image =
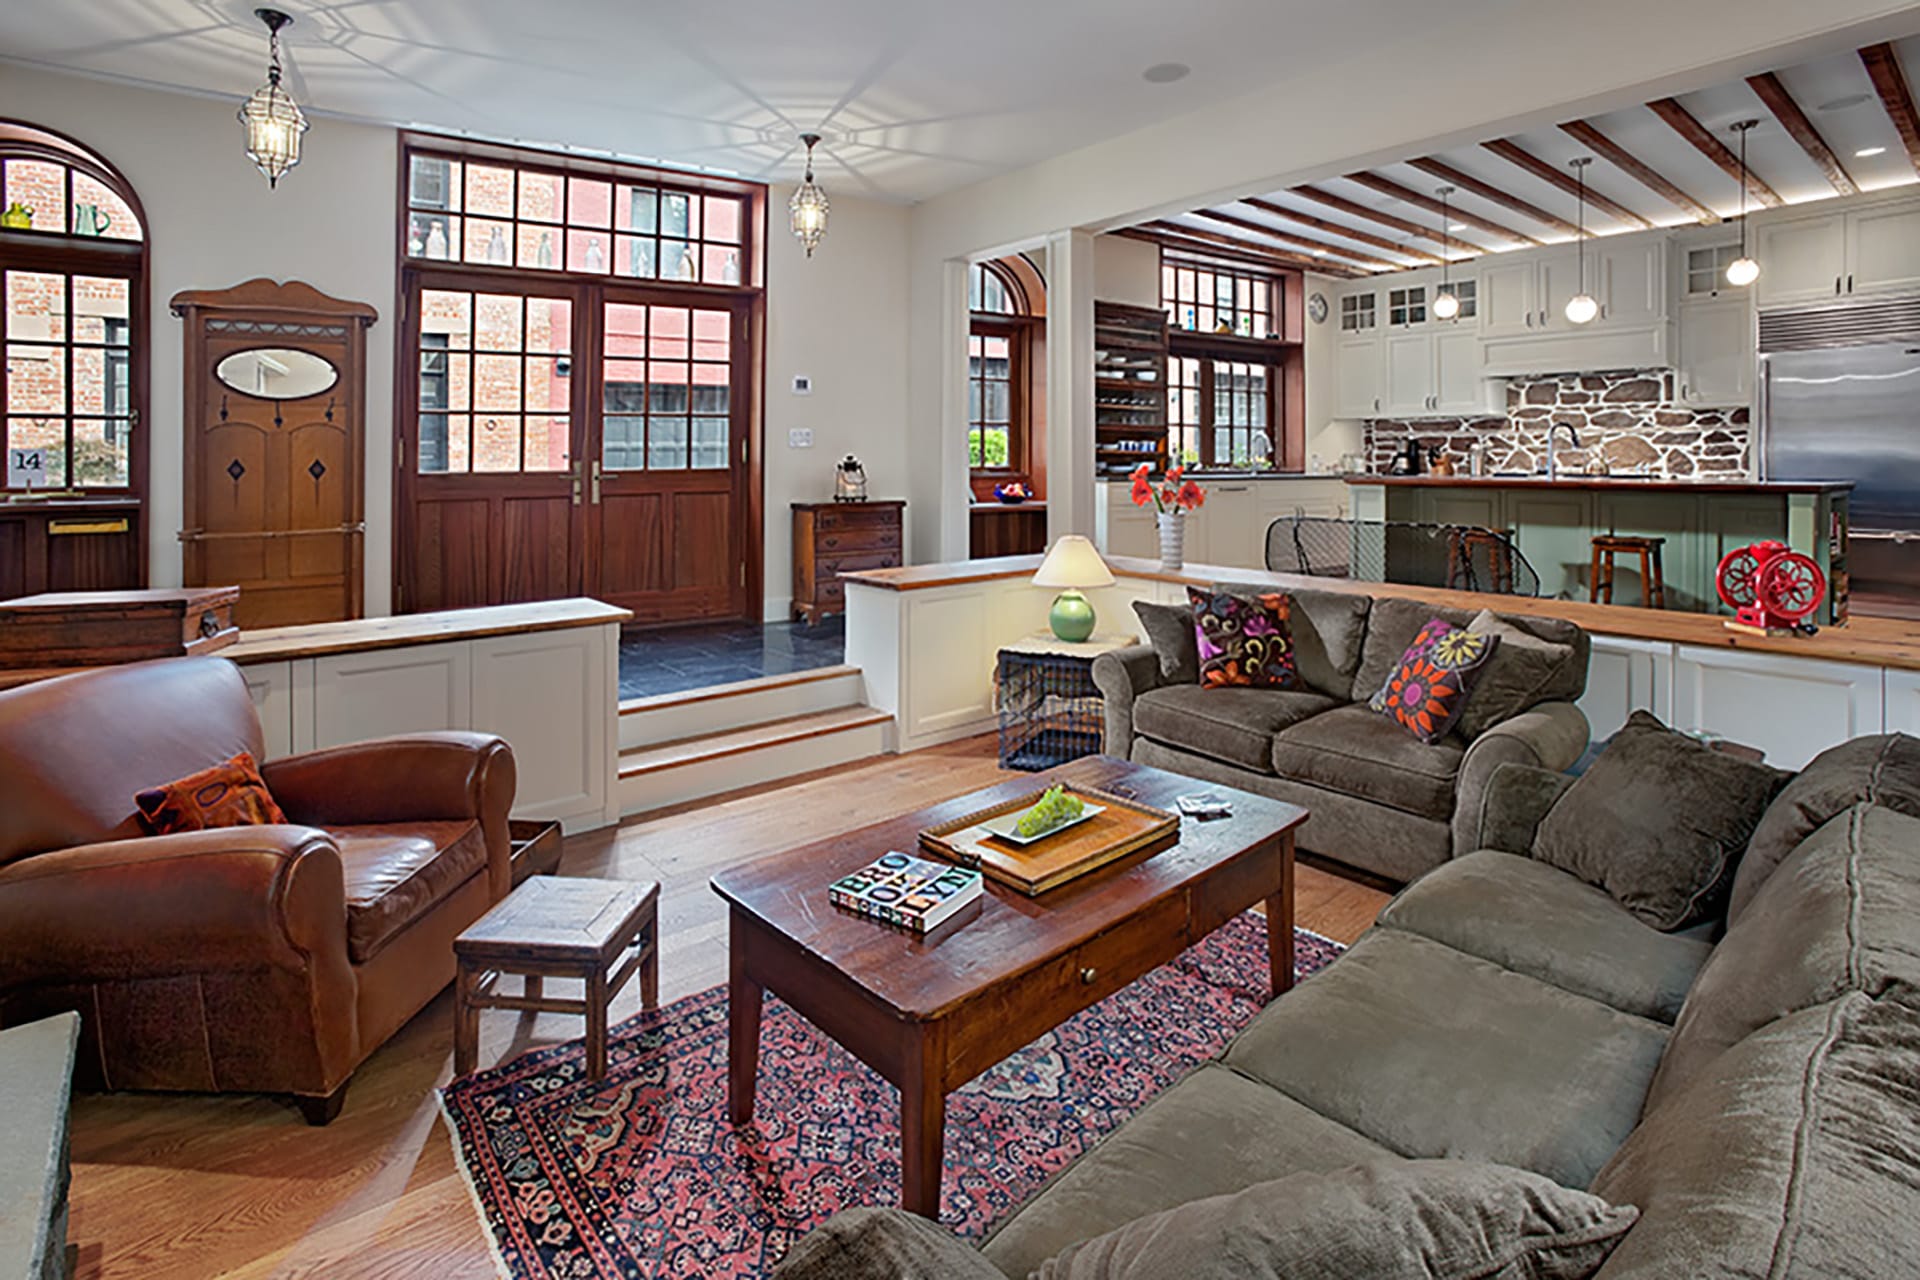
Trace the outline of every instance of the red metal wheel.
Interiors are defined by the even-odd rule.
[[[1759,562],[1752,546],[1739,548],[1726,554],[1719,563],[1716,575],[1716,585],[1719,596],[1725,604],[1737,608],[1751,605],[1756,601],[1755,582],[1759,567]]]
[[[1757,586],[1758,601],[1771,613],[1781,615],[1797,622],[1814,612],[1825,595],[1825,580],[1820,568],[1812,559],[1798,552],[1787,552],[1772,559],[1761,573]]]

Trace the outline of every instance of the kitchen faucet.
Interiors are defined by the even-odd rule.
[[[1565,422],[1554,422],[1549,426],[1546,454],[1546,471],[1548,483],[1553,483],[1557,478],[1557,458],[1555,446],[1555,433],[1563,428],[1566,430],[1571,447],[1582,448],[1581,441],[1573,424]]]

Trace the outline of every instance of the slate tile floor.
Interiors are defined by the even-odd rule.
[[[838,665],[845,660],[844,618],[835,614],[812,625],[801,622],[777,622],[763,626],[738,623],[709,624],[654,630],[627,630],[620,641],[620,697],[626,700]]]

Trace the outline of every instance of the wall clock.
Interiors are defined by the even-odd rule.
[[[1313,323],[1319,324],[1325,321],[1329,313],[1329,302],[1323,293],[1315,292],[1308,298],[1307,307],[1309,316]]]

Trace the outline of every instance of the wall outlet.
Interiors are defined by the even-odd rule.
[[[793,395],[810,395],[812,391],[812,381],[810,375],[793,375],[791,382],[791,387]]]
[[[805,428],[791,428],[788,434],[789,448],[813,448],[813,433],[811,429]]]

